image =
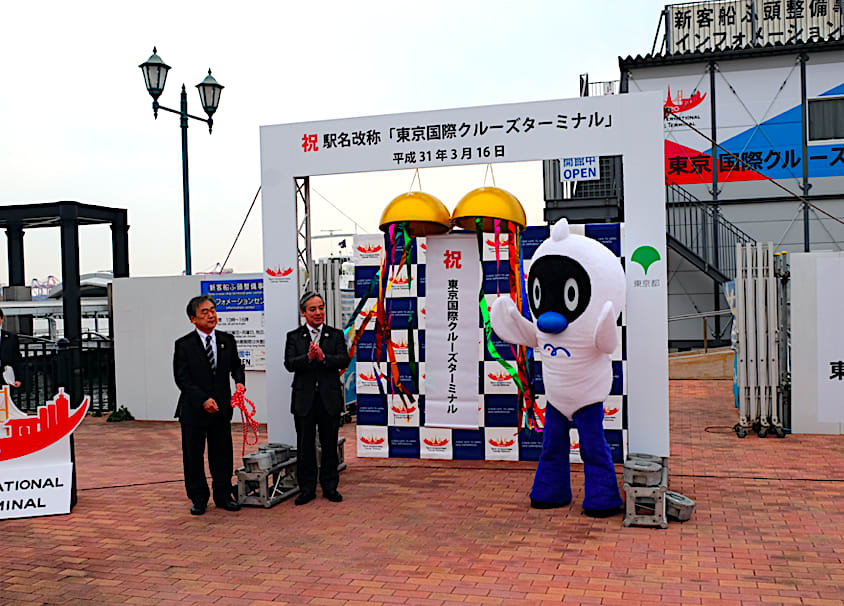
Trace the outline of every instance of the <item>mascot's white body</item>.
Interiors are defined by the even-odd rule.
[[[586,495],[583,506],[587,513],[599,516],[614,513],[621,504],[613,465],[603,432],[603,403],[611,389],[613,377],[610,356],[618,345],[617,319],[625,301],[625,276],[618,258],[606,247],[593,239],[570,233],[567,221],[561,218],[552,228],[551,237],[540,245],[532,260],[528,277],[527,296],[536,324],[523,317],[511,299],[504,297],[497,299],[491,309],[491,327],[504,341],[539,349],[542,356],[544,382],[547,401],[543,448],[531,496],[533,506],[540,508],[559,507],[571,501],[568,428],[573,424],[578,428],[586,477]]]

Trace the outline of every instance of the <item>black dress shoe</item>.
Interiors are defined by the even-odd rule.
[[[323,496],[330,501],[335,503],[340,502],[344,499],[339,492],[335,490],[336,491],[324,492]]]
[[[306,504],[315,499],[315,493],[311,492],[302,492],[295,498],[294,504],[298,506]]]
[[[191,515],[203,515],[206,510],[206,503],[202,501],[194,501],[190,510]]]
[[[238,503],[231,499],[228,499],[224,501],[215,502],[216,508],[233,512],[238,511],[242,508]]]

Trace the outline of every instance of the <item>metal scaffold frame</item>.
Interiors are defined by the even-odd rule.
[[[297,227],[297,253],[300,266],[304,267],[306,273],[303,288],[308,289],[311,285],[314,272],[314,264],[311,245],[312,239],[310,194],[310,177],[295,177],[294,181],[296,194],[296,216],[302,218]]]

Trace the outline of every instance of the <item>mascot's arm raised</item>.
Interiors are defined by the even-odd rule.
[[[534,348],[538,346],[536,330],[533,324],[521,315],[513,301],[505,296],[497,298],[492,306],[490,316],[491,325],[494,331],[500,338],[509,343]]]
[[[616,315],[611,302],[606,301],[600,313],[595,331],[594,340],[595,347],[604,354],[612,354],[616,348],[618,343],[618,335],[616,325]]]

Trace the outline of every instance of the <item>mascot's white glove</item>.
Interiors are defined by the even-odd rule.
[[[596,348],[603,353],[608,354],[612,354],[615,350],[618,344],[618,334],[616,324],[616,319],[617,315],[610,301],[606,301],[603,306],[600,312],[595,330],[594,339],[594,344]]]
[[[522,316],[512,299],[506,296],[497,297],[491,308],[490,317],[491,326],[496,334],[503,340],[509,343],[534,348],[538,346],[537,334],[534,324]]]

